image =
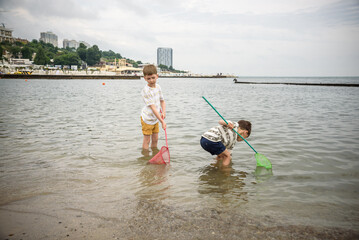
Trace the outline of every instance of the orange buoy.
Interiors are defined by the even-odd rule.
[[[105,85],[104,81],[102,84],[103,85]]]

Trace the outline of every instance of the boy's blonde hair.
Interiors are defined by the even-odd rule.
[[[144,76],[149,75],[157,74],[157,70],[156,66],[155,66],[152,64],[148,65],[147,65],[143,68],[143,72]]]

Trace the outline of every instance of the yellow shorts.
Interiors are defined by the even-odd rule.
[[[142,116],[141,118],[141,122],[143,135],[151,135],[155,133],[159,133],[159,125],[158,121],[155,125],[150,125],[145,123],[142,119]]]

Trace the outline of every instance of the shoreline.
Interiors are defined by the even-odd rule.
[[[0,78],[7,79],[112,79],[135,80],[139,80],[141,76],[129,75],[51,75],[33,74],[29,75],[17,74],[2,74],[1,73]]]
[[[0,74],[0,78],[7,79],[99,79],[130,80],[137,80],[141,79],[141,76],[133,75],[100,75],[96,74],[82,75],[63,74],[59,75],[49,74],[32,74],[28,75],[20,74]],[[159,75],[159,78],[231,78],[234,76],[222,75],[214,75],[192,76],[167,76]]]

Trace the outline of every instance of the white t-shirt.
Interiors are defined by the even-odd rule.
[[[227,127],[222,125],[221,125],[214,127],[209,130],[202,135],[205,138],[213,142],[219,142],[221,141],[226,148],[230,150],[232,150],[234,146],[237,141],[237,135],[234,131]],[[232,123],[234,127],[234,129],[237,129],[239,125],[236,121],[235,123],[228,121],[228,123]]]
[[[142,110],[141,115],[143,121],[148,124],[153,125],[157,123],[158,121],[157,117],[155,115],[150,107],[150,105],[155,105],[158,112],[160,112],[160,101],[164,99],[160,85],[156,84],[156,88],[152,88],[147,85],[142,89],[141,94],[142,95],[145,106]]]

